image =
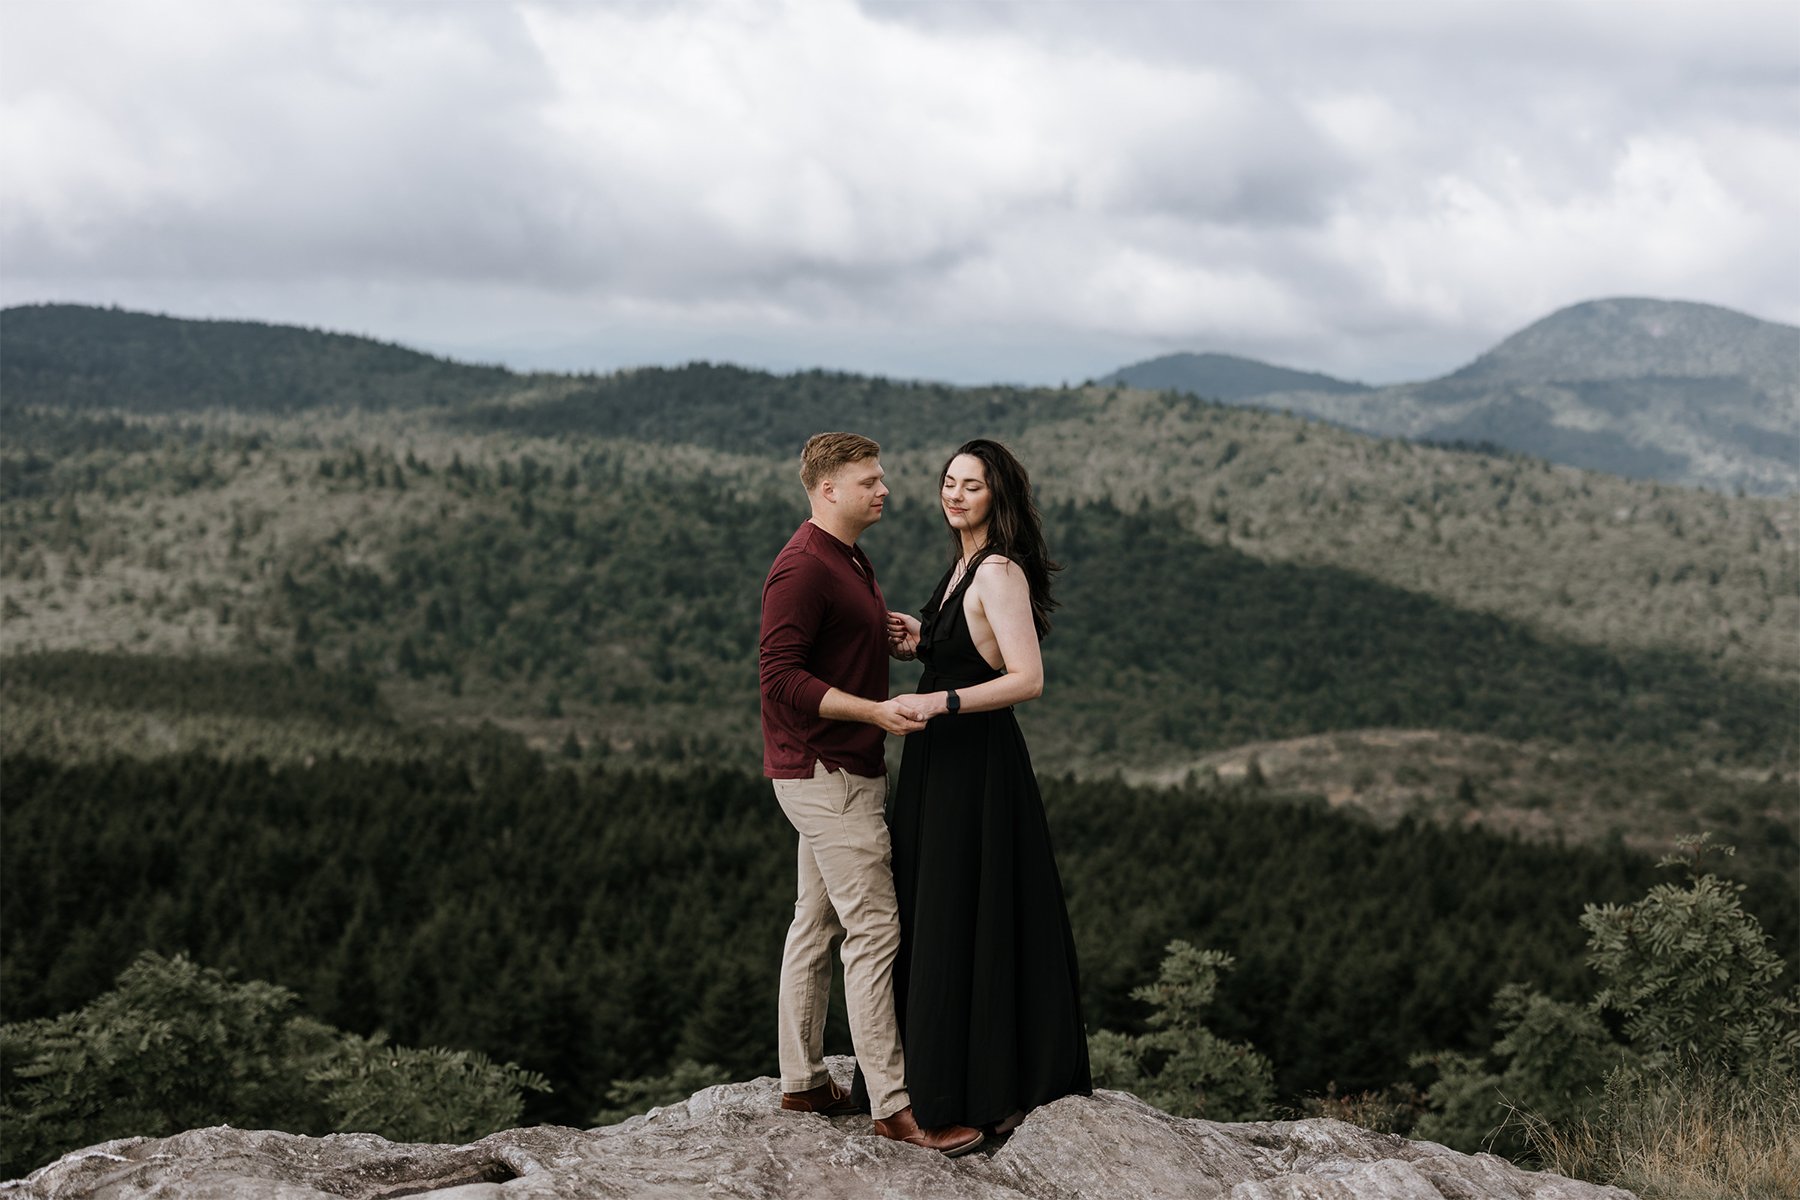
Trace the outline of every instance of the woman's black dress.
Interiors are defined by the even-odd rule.
[[[896,1004],[905,1053],[907,1086],[920,1126],[990,1125],[1063,1096],[1092,1092],[1086,1038],[1080,1012],[1076,954],[1039,791],[1027,748],[1011,708],[988,712],[940,716],[906,738],[890,818],[893,866],[903,940],[895,969]],[[918,691],[969,687],[1000,676],[976,651],[962,602],[980,555],[947,598],[948,572],[924,611],[918,654],[925,667]]]

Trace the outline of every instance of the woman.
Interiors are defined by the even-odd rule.
[[[889,613],[890,647],[899,658],[919,657],[925,667],[917,693],[900,699],[929,721],[925,730],[907,736],[890,818],[894,876],[903,935],[894,979],[909,1093],[920,1125],[962,1124],[1007,1133],[1030,1109],[1063,1096],[1092,1091],[1074,946],[1035,775],[1011,706],[1039,697],[1044,680],[1038,641],[1048,631],[1052,572],[1026,471],[1000,443],[980,438],[962,445],[941,473],[941,502],[957,556],[918,619]]]

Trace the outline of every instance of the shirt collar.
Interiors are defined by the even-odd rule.
[[[813,543],[824,543],[833,547],[848,558],[851,564],[865,581],[873,581],[872,564],[859,544],[845,543],[816,522],[809,520],[805,523],[812,532],[810,536]]]

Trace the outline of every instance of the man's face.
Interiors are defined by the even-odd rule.
[[[827,493],[841,516],[859,529],[866,529],[881,519],[885,497],[890,493],[884,481],[885,474],[878,458],[872,457],[844,464],[827,480]]]

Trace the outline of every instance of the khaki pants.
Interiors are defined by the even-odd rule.
[[[812,779],[772,780],[779,804],[799,835],[796,911],[786,939],[780,982],[779,1051],[783,1091],[803,1091],[823,1084],[829,1076],[823,1061],[823,1033],[829,999],[833,945],[841,938],[848,1017],[854,1051],[867,1081],[873,1117],[883,1119],[909,1106],[893,993],[892,968],[901,943],[889,837],[884,816],[885,780],[828,770],[819,762]]]

